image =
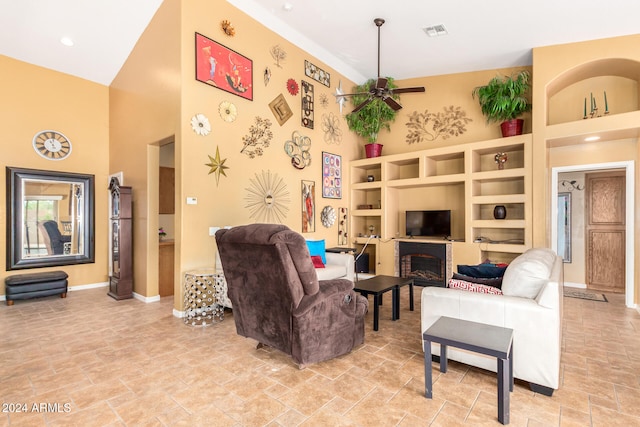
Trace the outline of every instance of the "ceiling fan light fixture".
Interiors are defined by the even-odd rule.
[[[438,37],[448,35],[448,31],[444,25],[445,24],[439,24],[435,25],[423,28],[423,31],[430,37]]]

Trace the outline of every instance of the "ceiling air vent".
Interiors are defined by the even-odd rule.
[[[446,28],[443,24],[439,24],[437,25],[431,26],[424,28],[423,29],[426,34],[430,37],[436,37],[443,36],[448,34],[448,32]]]

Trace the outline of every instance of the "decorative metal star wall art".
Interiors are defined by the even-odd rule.
[[[219,180],[221,175],[227,176],[225,170],[230,168],[225,165],[226,159],[221,159],[219,152],[219,147],[216,148],[216,153],[215,157],[208,155],[210,162],[205,165],[210,167],[210,170],[208,174],[215,174],[216,178],[216,185],[219,185]]]
[[[341,115],[343,111],[343,107],[346,102],[346,98],[341,95],[344,95],[344,93],[341,86],[341,81],[339,81],[339,83],[335,90],[334,96],[336,97],[336,101],[339,105]]]

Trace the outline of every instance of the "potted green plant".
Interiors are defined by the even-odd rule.
[[[381,155],[382,145],[377,143],[379,132],[383,129],[390,130],[390,123],[394,121],[397,113],[379,98],[374,98],[370,103],[356,113],[350,113],[345,116],[349,129],[353,131],[367,141],[365,148],[367,157],[377,157]],[[376,84],[377,79],[370,79],[363,84],[353,88],[353,93],[363,94],[350,97],[352,102],[356,107],[369,98],[370,88]],[[393,82],[393,78],[388,78],[387,88],[398,88]],[[397,94],[392,97],[398,99]]]
[[[504,137],[522,134],[522,128],[523,120],[518,118],[524,113],[531,110],[531,104],[526,96],[530,88],[530,74],[526,69],[509,76],[497,76],[491,79],[487,85],[474,88],[472,94],[474,100],[477,96],[483,114],[486,118],[488,124],[493,122],[497,123],[501,123],[502,135]]]

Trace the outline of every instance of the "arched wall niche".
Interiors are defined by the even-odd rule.
[[[608,114],[617,114],[639,110],[640,62],[623,58],[610,58],[585,63],[566,71],[550,82],[547,86],[546,94],[547,112],[547,125],[569,122],[583,119],[585,115],[591,118],[591,96],[593,95],[595,104],[598,109],[594,115],[601,116],[605,115],[605,101],[604,94],[606,90]]]

